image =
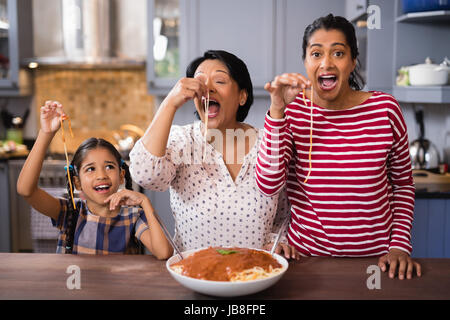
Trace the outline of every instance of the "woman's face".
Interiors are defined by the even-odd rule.
[[[236,81],[232,78],[228,69],[224,63],[216,59],[212,60],[210,59],[202,62],[195,71],[194,77],[205,83],[209,91],[209,106],[208,115],[205,114],[205,102],[197,99],[195,101],[197,112],[204,123],[207,115],[208,118],[208,128],[221,129],[234,128],[236,123],[236,114],[239,107],[245,103],[247,95],[245,90],[240,90]]]
[[[104,200],[117,191],[119,187],[124,181],[124,171],[119,166],[115,157],[105,148],[100,147],[88,151],[85,156],[79,167],[77,167],[78,175],[74,180],[77,189],[83,192],[85,198],[99,205],[105,205]]]
[[[309,80],[311,81],[315,91],[314,98],[318,98],[317,103],[322,106],[333,105],[333,102],[337,102],[351,89],[349,85],[349,78],[356,65],[356,59],[352,59],[351,54],[351,50],[347,42],[344,34],[338,30],[331,30],[319,29],[312,34],[309,40],[304,63]]]

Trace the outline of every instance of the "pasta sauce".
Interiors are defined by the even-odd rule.
[[[281,264],[269,254],[265,252],[253,249],[233,247],[234,248],[209,247],[209,248],[201,250],[178,262],[171,265],[172,269],[180,274],[194,278],[207,280],[220,281],[245,281],[265,278],[280,272],[282,268]]]

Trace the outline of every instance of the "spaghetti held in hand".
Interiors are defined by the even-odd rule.
[[[198,279],[217,281],[228,281],[233,282],[254,280],[267,278],[276,275],[282,271],[282,265],[273,257],[269,253],[255,249],[241,248],[235,247],[231,248],[219,247],[209,247],[209,248],[201,250],[170,266],[172,270],[182,275]]]

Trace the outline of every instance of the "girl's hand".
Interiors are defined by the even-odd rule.
[[[105,203],[109,202],[109,206],[110,210],[114,210],[114,209],[123,205],[134,206],[140,206],[142,207],[144,202],[149,200],[144,194],[127,189],[123,189],[108,197],[104,202]]]
[[[59,102],[55,101],[46,101],[45,105],[41,107],[40,112],[40,116],[41,130],[46,133],[54,133],[58,131],[60,127],[60,118],[65,115],[62,106]]]
[[[302,89],[305,89],[311,86],[311,82],[306,78],[302,75],[298,73],[286,73],[275,77],[275,78],[272,82],[268,83],[263,88],[270,93],[271,98],[270,115],[274,118],[282,118],[284,115],[284,110],[287,105],[292,102]]]
[[[398,265],[398,276],[400,280],[404,279],[405,273],[406,270],[406,278],[411,279],[415,268],[417,276],[421,277],[421,268],[420,264],[412,260],[409,255],[405,252],[401,250],[397,249],[390,249],[389,253],[379,258],[378,265],[384,273],[387,269],[387,264],[389,264],[389,277],[394,278]]]
[[[282,252],[284,252],[284,255],[286,259],[294,259],[299,260],[300,256],[297,250],[292,246],[288,244],[287,244],[282,243],[278,244],[274,252],[282,256]],[[266,244],[263,248],[264,250],[269,251],[272,249],[273,243],[268,243],[270,244]]]
[[[188,101],[194,99],[199,99],[200,102],[203,96],[206,97],[208,90],[206,86],[203,82],[198,79],[194,78],[181,78],[175,85],[164,100],[162,104],[167,104],[174,107],[176,110],[186,103]]]

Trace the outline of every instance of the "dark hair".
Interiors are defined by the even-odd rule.
[[[240,122],[244,121],[247,116],[254,99],[253,94],[253,87],[250,75],[246,65],[243,61],[233,54],[222,50],[207,50],[203,56],[197,58],[190,63],[186,71],[186,77],[193,78],[196,70],[200,64],[206,60],[219,60],[225,64],[229,71],[232,79],[236,81],[240,90],[244,89],[247,93],[247,99],[244,105],[239,107],[236,116],[236,120]],[[198,119],[200,119],[197,110],[195,113]]]
[[[358,49],[356,36],[354,27],[346,18],[339,16],[335,16],[331,13],[328,15],[317,19],[311,24],[306,27],[304,34],[302,47],[303,51],[302,58],[305,59],[306,55],[306,49],[310,38],[314,32],[320,29],[341,31],[345,36],[348,44],[351,50],[351,57],[357,61],[355,69],[350,73],[349,82],[350,87],[356,90],[361,90],[365,84],[363,77],[359,74],[360,62],[358,58],[359,53]]]
[[[66,238],[66,253],[72,253],[74,237],[78,216],[78,212],[79,208],[74,207],[72,195],[74,191],[73,178],[75,176],[79,176],[79,170],[83,160],[88,152],[94,149],[103,148],[109,151],[117,161],[119,168],[124,169],[125,171],[125,188],[131,190],[132,188],[132,181],[128,166],[122,159],[120,154],[114,146],[106,140],[99,138],[89,138],[83,142],[78,148],[75,153],[69,167],[70,181],[72,181],[72,185],[70,184],[66,172],[67,185],[67,189],[69,197],[67,215],[66,214],[67,223],[65,232]]]

